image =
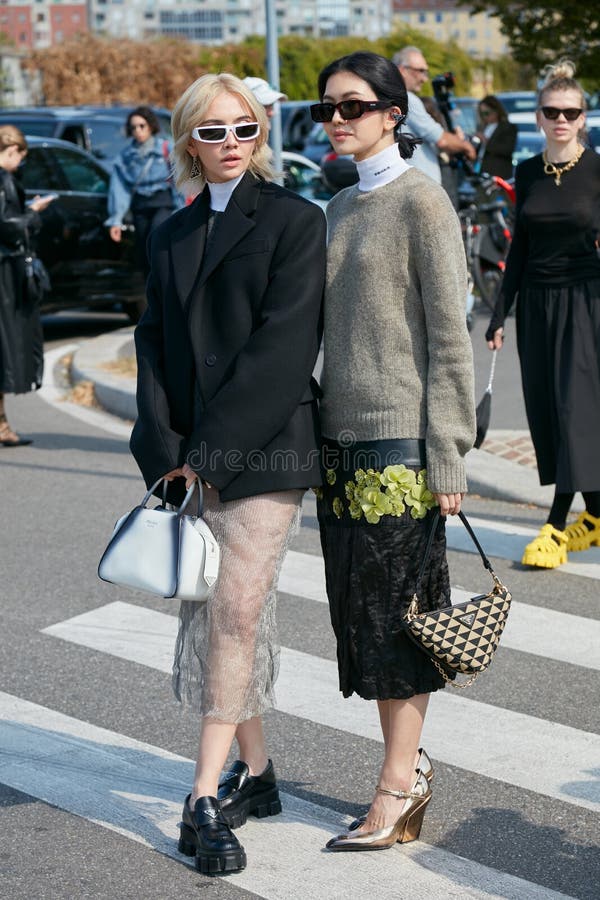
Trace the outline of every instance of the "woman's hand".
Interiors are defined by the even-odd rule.
[[[176,477],[185,477],[182,468],[177,468],[163,476],[163,479],[169,482],[173,481]]]
[[[114,225],[109,228],[109,233],[112,240],[117,243],[121,242],[122,236],[122,230],[121,226]]]
[[[186,490],[198,479],[198,475],[194,471],[186,462],[181,469],[181,473],[186,480]]]
[[[56,199],[56,195],[48,195],[44,197],[37,195],[33,199],[28,205],[30,209],[38,213],[44,210]]]
[[[457,515],[460,511],[462,501],[464,494],[460,493],[444,494],[446,493],[434,493],[434,496],[440,508],[440,513],[442,516],[453,515]]]
[[[500,327],[494,332],[492,340],[487,341],[487,345],[490,350],[498,350],[502,348],[503,344],[504,335],[504,331],[502,327]]]

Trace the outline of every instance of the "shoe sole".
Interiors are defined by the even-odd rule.
[[[558,554],[558,559],[554,554],[544,553],[539,553],[535,552],[530,554],[526,553],[522,556],[521,565],[550,569],[556,568],[567,562],[567,552],[565,548],[564,552]]]
[[[196,869],[203,874],[213,876],[231,873],[245,869],[247,864],[246,854],[242,847],[238,850],[232,850],[219,853],[199,850],[194,830],[182,824],[180,828],[180,836],[178,842],[178,851],[188,857],[194,856]]]
[[[282,811],[282,806],[279,795],[278,788],[273,791],[267,792],[257,801],[247,801],[233,811],[228,811],[226,807],[221,809],[221,813],[222,817],[230,828],[234,829],[242,826],[246,823],[248,816],[252,815],[258,818],[263,818],[280,814]]]
[[[568,552],[580,552],[589,549],[593,546],[600,546],[600,539],[596,538],[588,541],[584,538],[580,538],[576,539],[573,539],[573,542],[569,542],[567,549]]]

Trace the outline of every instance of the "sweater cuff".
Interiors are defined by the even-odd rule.
[[[443,493],[447,494],[467,492],[467,482],[464,461],[461,459],[453,463],[435,462],[431,464],[428,459],[427,470],[427,485],[430,491],[434,493]]]

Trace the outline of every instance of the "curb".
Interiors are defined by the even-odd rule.
[[[133,335],[134,325],[123,329],[91,339],[80,345],[74,354],[72,365],[72,378],[74,383],[81,381],[91,381],[94,385],[96,398],[105,411],[132,422],[137,417],[136,394],[136,378],[113,374],[103,366],[108,362],[133,355],[134,351]]]

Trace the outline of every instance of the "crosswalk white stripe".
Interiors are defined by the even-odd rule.
[[[600,807],[600,784],[594,776],[600,756],[600,736],[531,716],[454,695],[448,691],[432,694],[430,713],[426,721],[424,740],[431,754],[441,761],[578,806],[597,811]],[[45,633],[166,672],[171,670],[173,644],[177,626],[176,617],[118,601],[46,628]],[[337,666],[334,662],[285,648],[281,655],[281,668],[277,688],[278,708],[283,712],[374,740],[381,740],[376,705],[353,697],[345,701],[338,692]]]
[[[513,601],[508,621],[502,639],[502,646],[544,657],[596,670],[600,670],[600,621],[577,616]],[[284,561],[279,580],[279,590],[301,598],[327,603],[322,557],[296,551],[289,551]],[[468,591],[463,588],[452,588],[452,599],[454,603],[463,602],[491,587],[491,580],[483,571],[479,590]]]
[[[525,545],[539,533],[539,529],[533,529],[514,523],[501,522],[469,515],[469,520],[486,554],[491,557],[503,558],[517,562],[521,561]],[[600,547],[593,547],[586,551],[570,554],[568,562],[556,569],[555,573],[572,574],[592,579],[600,579]],[[473,553],[478,552],[460,520],[451,516],[446,519],[448,548]],[[597,598],[597,592],[595,588],[589,598]]]
[[[116,832],[184,863],[190,862],[176,852],[176,839],[181,804],[193,776],[193,762],[154,746],[104,729],[4,693],[0,693],[0,782]],[[332,810],[283,794],[284,813],[276,818],[250,822],[237,832],[248,855],[248,869],[228,877],[227,881],[269,900],[290,900],[297,897],[300,883],[303,900],[345,900],[350,895],[372,897],[374,888],[380,900],[408,900],[417,896],[443,900],[506,898],[521,900],[570,900],[564,895],[417,841],[379,854],[323,854],[322,847],[331,834],[343,829],[344,820]]]

